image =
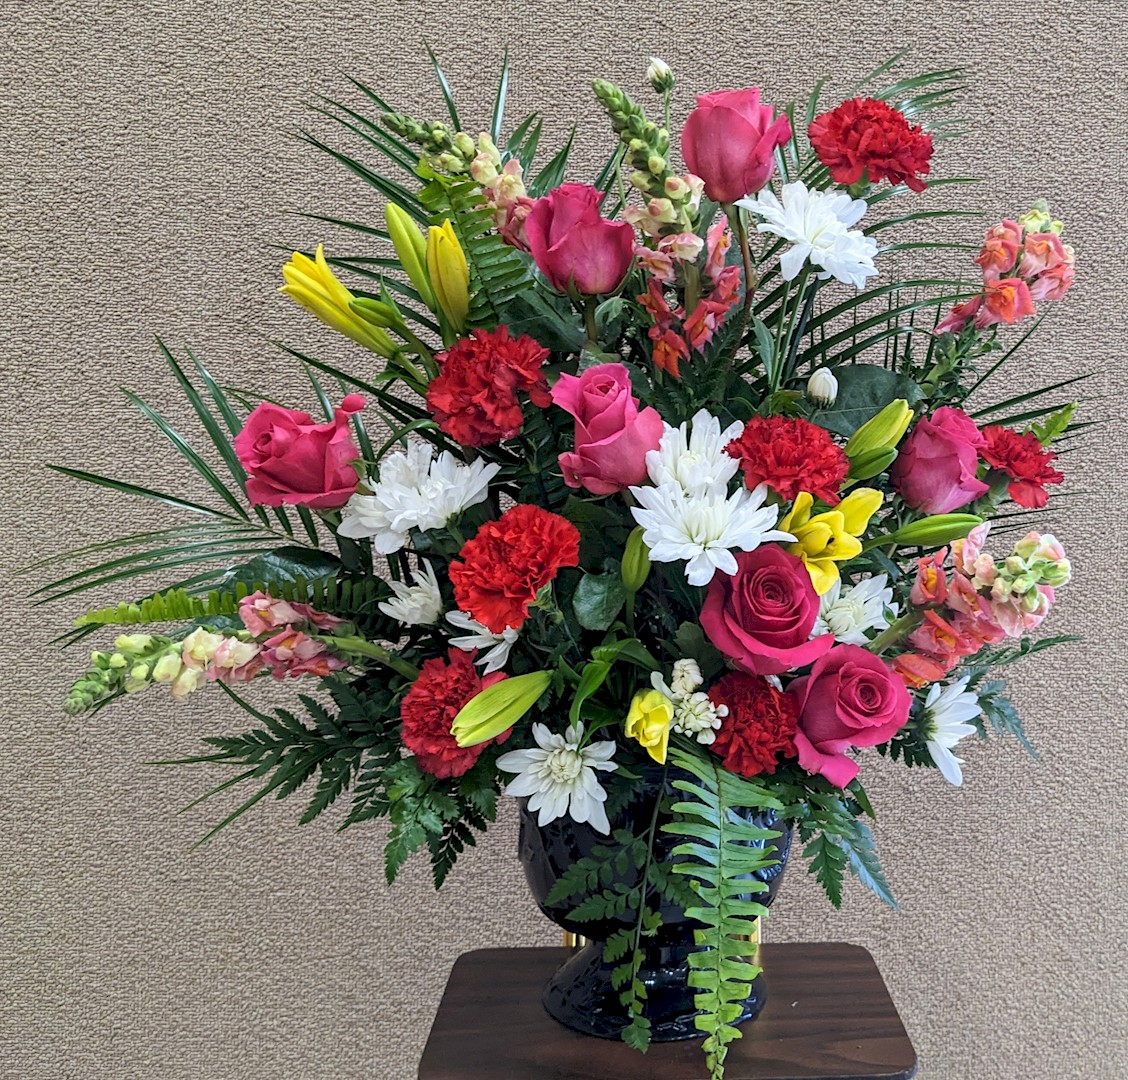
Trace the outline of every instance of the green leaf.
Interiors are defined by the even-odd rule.
[[[569,712],[569,722],[574,725],[580,718],[582,707],[585,701],[589,698],[602,686],[611,670],[612,664],[606,661],[592,661],[585,665],[581,674],[580,681],[576,688]]]
[[[839,383],[839,393],[832,408],[818,410],[811,417],[812,421],[830,431],[848,438],[862,425],[893,400],[904,399],[911,405],[923,398],[923,392],[915,382],[906,376],[872,364],[855,364],[836,367],[835,374]]]
[[[572,596],[572,605],[578,622],[586,629],[602,631],[609,628],[626,602],[626,591],[617,565],[613,570],[598,574],[584,572]]]

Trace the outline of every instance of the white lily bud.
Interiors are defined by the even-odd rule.
[[[657,93],[664,93],[672,89],[674,84],[674,77],[671,69],[665,61],[657,57],[652,56],[646,72],[646,79]]]
[[[824,408],[832,406],[837,398],[839,386],[837,378],[829,368],[820,368],[811,375],[807,384],[806,395],[817,407]]]

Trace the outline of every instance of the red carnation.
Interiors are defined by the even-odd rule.
[[[497,520],[484,524],[460,552],[461,560],[450,563],[449,573],[458,607],[495,633],[520,626],[541,588],[553,580],[561,567],[579,565],[579,530],[565,518],[533,505],[520,504],[511,508]]]
[[[981,431],[987,443],[979,451],[981,457],[993,468],[1001,470],[1012,478],[1007,490],[1013,501],[1024,508],[1040,509],[1048,503],[1048,495],[1044,485],[1061,483],[1065,476],[1050,464],[1058,455],[1043,446],[1034,433],[1023,433],[1001,426],[988,426]]]
[[[777,755],[781,753],[786,757],[796,757],[794,738],[797,729],[798,709],[792,697],[776,689],[763,678],[739,672],[730,672],[720,679],[708,692],[713,704],[728,706],[728,711],[710,748],[723,758],[724,766],[734,773],[748,777],[775,772],[778,763]]]
[[[870,98],[845,101],[833,110],[816,118],[809,127],[809,139],[820,160],[829,170],[836,184],[855,185],[867,174],[871,184],[887,178],[891,184],[903,183],[916,192],[924,191],[926,184],[917,174],[927,175],[930,170],[929,161],[933,153],[932,137],[919,126],[910,125],[903,113],[883,101]]]
[[[465,446],[481,446],[512,438],[520,431],[523,418],[517,390],[526,391],[534,405],[544,408],[552,404],[542,366],[550,352],[526,334],[511,340],[507,326],[500,326],[494,331],[477,330],[437,357],[442,371],[431,383],[426,394],[427,406],[443,431]]]
[[[501,742],[508,737],[508,731],[492,740],[474,746],[459,747],[451,730],[454,719],[464,704],[483,690],[508,677],[500,671],[481,678],[474,665],[474,654],[451,647],[447,661],[437,657],[425,661],[418,677],[405,696],[401,704],[402,740],[405,746],[414,753],[421,769],[437,777],[461,776],[471,768],[491,741]]]
[[[747,487],[752,489],[764,482],[786,500],[792,500],[804,490],[834,507],[840,500],[839,490],[848,472],[849,462],[843,450],[835,444],[826,430],[804,419],[777,416],[763,417],[754,416],[746,423],[742,435],[728,444],[726,450],[731,456],[740,460]]]

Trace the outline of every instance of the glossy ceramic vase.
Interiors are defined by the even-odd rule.
[[[603,943],[613,932],[635,924],[630,916],[598,922],[576,922],[567,917],[578,901],[574,898],[550,906],[546,901],[555,882],[570,865],[591,853],[593,848],[609,840],[589,826],[562,817],[541,827],[521,799],[520,857],[529,886],[542,913],[563,929],[587,939],[550,978],[543,993],[543,1006],[552,1017],[575,1031],[616,1040],[629,1021],[610,980],[611,967],[602,960]],[[689,955],[695,948],[693,933],[700,924],[686,917],[684,909],[664,902],[661,907],[662,924],[655,937],[642,939],[645,958],[639,975],[647,989],[646,1014],[651,1021],[653,1042],[675,1041],[702,1037],[694,1025],[694,990],[688,985]],[[749,824],[780,831],[780,837],[759,842],[756,846],[776,848],[776,863],[753,875],[768,886],[768,892],[748,893],[746,898],[768,906],[776,895],[791,848],[791,828],[781,825],[774,812],[745,811],[740,814]],[[664,771],[657,768],[647,771],[633,802],[610,821],[612,830],[624,828],[637,835],[649,826]],[[744,1004],[742,1021],[758,1015],[765,1001],[763,978],[756,979]],[[659,830],[655,846],[655,859],[670,860],[675,840]],[[668,786],[675,775],[672,769],[666,780]],[[634,877],[624,883],[633,886]]]

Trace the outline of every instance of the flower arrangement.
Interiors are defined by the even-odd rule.
[[[193,512],[197,520],[69,552],[66,574],[39,591],[52,601],[148,573],[185,574],[162,590],[80,615],[67,644],[122,626],[111,650],[97,651],[65,703],[73,716],[163,683],[178,701],[209,688],[239,703],[256,723],[191,760],[239,767],[217,790],[255,786],[220,829],[261,799],[313,788],[304,823],[350,793],[343,827],[387,816],[389,883],[413,851],[426,849],[439,887],[462,851],[495,817],[499,792],[523,799],[542,825],[565,819],[608,837],[604,859],[631,852],[634,888],[603,894],[602,907],[633,922],[607,943],[634,1047],[650,1037],[639,945],[658,928],[662,900],[683,902],[698,921],[692,976],[710,1068],[718,1078],[756,967],[734,944],[764,912],[748,874],[771,863],[774,849],[733,808],[771,810],[796,829],[811,870],[836,906],[848,871],[892,904],[865,819],[874,815],[863,782],[871,751],[961,784],[960,741],[1005,732],[1029,746],[997,668],[1067,638],[1032,638],[1071,575],[1061,543],[1029,525],[1063,480],[1052,447],[1078,435],[1073,403],[1049,400],[1076,378],[976,407],[971,396],[1002,371],[1074,276],[1074,253],[1044,203],[986,231],[974,285],[938,274],[898,277],[901,266],[965,249],[964,238],[892,240],[926,218],[962,228],[963,211],[918,208],[925,187],[966,183],[943,175],[942,148],[960,73],[934,72],[881,85],[885,64],[839,105],[774,108],[756,88],[701,94],[681,130],[679,172],[669,126],[674,74],[656,59],[647,72],[665,118],[656,123],[617,85],[593,84],[616,140],[593,183],[570,181],[569,143],[536,167],[543,125],[535,115],[505,129],[506,66],[486,131],[471,136],[439,72],[449,122],[409,118],[359,83],[378,120],[340,104],[327,110],[383,161],[373,166],[318,142],[385,201],[382,226],[332,220],[363,241],[363,255],[293,254],[280,290],[359,348],[350,371],[289,349],[308,379],[312,413],[225,389],[198,359],[163,354],[213,446],[203,454],[138,396],[132,399],[216,494],[207,503],[67,467],[61,474]],[[670,780],[661,829],[677,843],[671,865],[653,865],[659,816],[639,835],[615,827],[616,815],[653,765]],[[295,710],[261,711],[250,696],[266,677],[322,689]]]

